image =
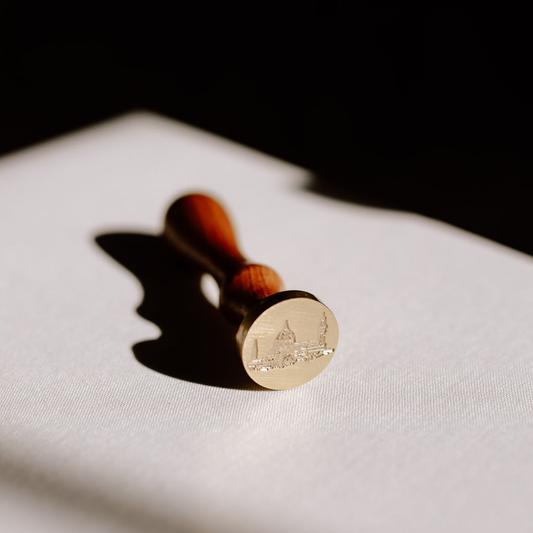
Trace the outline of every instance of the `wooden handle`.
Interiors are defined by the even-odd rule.
[[[228,216],[222,207],[214,200],[207,196],[195,194],[181,197],[171,205],[166,216],[164,231],[164,238],[177,252],[191,260],[216,279],[220,289],[220,309],[232,323],[239,324],[255,303],[259,300],[283,290],[283,282],[275,271],[263,265],[250,264],[240,251]]]

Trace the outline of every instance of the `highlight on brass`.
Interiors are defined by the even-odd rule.
[[[227,213],[215,200],[205,195],[193,194],[181,198],[172,204],[167,213],[163,236],[176,252],[194,262],[200,268],[214,277],[220,288],[220,310],[231,323],[239,326],[236,339],[240,350],[243,365],[250,378],[263,387],[276,390],[288,389],[307,383],[325,369],[337,349],[338,337],[338,327],[333,313],[313,295],[304,291],[285,291],[280,276],[271,268],[249,262],[240,251]]]

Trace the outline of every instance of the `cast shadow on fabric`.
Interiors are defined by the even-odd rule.
[[[136,311],[140,316],[156,324],[161,329],[161,337],[140,342],[131,347],[136,359],[147,368],[172,377],[205,385],[237,389],[258,389],[248,377],[240,360],[235,339],[236,329],[227,322],[216,308],[205,298],[200,285],[202,274],[173,254],[160,237],[145,234],[129,233],[110,233],[97,236],[95,240],[99,247],[138,278],[144,290],[144,299]]]

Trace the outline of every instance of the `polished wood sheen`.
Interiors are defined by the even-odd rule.
[[[220,204],[210,197],[198,194],[192,194],[180,198],[172,204],[167,213],[164,228],[164,238],[176,251],[190,260],[215,278],[220,288],[220,308],[228,320],[238,325],[257,302],[284,289],[282,280],[276,272],[267,266],[249,263],[238,248],[234,232],[228,216]]]

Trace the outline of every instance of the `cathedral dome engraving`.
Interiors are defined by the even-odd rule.
[[[274,369],[281,369],[299,363],[308,363],[320,357],[333,353],[334,349],[328,349],[326,339],[326,332],[328,328],[326,316],[324,312],[318,326],[318,338],[316,339],[297,342],[295,333],[290,329],[287,319],[283,328],[278,334],[272,345],[272,346],[266,357],[260,358],[257,339],[254,339],[252,354],[252,360],[248,365],[249,371],[266,371]]]
[[[290,328],[287,320],[286,319],[284,327],[276,337],[275,343],[279,345],[283,345],[292,344],[296,342],[296,337],[294,333]]]

